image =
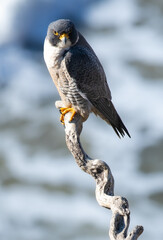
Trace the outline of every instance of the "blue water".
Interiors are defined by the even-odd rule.
[[[2,0],[0,4],[0,127],[0,177],[1,181],[0,194],[0,240],[19,240],[90,239],[108,239],[109,222],[111,215],[111,211],[101,208],[97,203],[95,197],[95,183],[93,179],[79,169],[66,147],[63,127],[59,122],[59,113],[54,104],[59,97],[43,61],[42,49],[47,27],[50,21],[60,18],[72,18],[95,51],[103,65],[105,70],[115,106],[133,138],[119,140],[110,126],[92,114],[84,125],[82,136],[82,143],[90,157],[102,159],[109,164],[115,179],[115,194],[125,196],[129,201],[131,213],[131,219],[130,230],[136,225],[144,225],[145,231],[140,239],[149,240],[161,240],[163,233],[162,225],[163,207],[163,140],[163,93],[163,46],[162,42],[163,6],[162,2],[135,0],[89,1],[59,1],[36,1]]]

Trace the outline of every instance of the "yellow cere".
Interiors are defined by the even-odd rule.
[[[59,39],[65,38],[63,37],[69,38],[69,35],[66,33],[64,33],[60,35]]]

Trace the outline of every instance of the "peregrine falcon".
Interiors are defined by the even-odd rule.
[[[99,116],[113,127],[114,130],[119,137],[125,135],[125,133],[130,137],[129,133],[118,114],[111,100],[112,99],[110,90],[107,82],[105,73],[101,64],[94,51],[79,31],[75,27],[71,21],[67,19],[60,19],[48,25],[47,35],[44,44],[44,59],[50,74],[56,86],[61,98],[64,103],[65,107],[60,109],[61,115],[60,119],[63,124],[64,122],[64,115],[68,112],[72,113],[70,120],[71,121],[76,113],[79,113],[84,122],[88,117],[91,112],[92,112]]]

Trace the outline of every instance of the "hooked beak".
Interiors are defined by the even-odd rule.
[[[65,45],[69,37],[68,34],[64,33],[60,35],[59,39],[60,39]]]

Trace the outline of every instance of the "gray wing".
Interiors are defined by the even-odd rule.
[[[65,62],[67,70],[70,76],[74,80],[79,91],[83,93],[94,107],[96,109],[95,113],[96,113],[111,125],[119,137],[119,132],[123,137],[125,132],[130,136],[127,130],[115,109],[111,101],[111,93],[107,83],[106,77],[103,68],[98,59],[92,50],[86,47],[80,46],[75,46],[68,51],[65,56]]]
[[[105,74],[103,68],[95,54],[88,48],[82,47],[74,47],[69,50],[65,56],[65,62],[67,70],[71,78],[73,78],[75,81],[79,90],[86,95],[88,99],[90,102],[98,99],[102,97],[109,99],[107,100],[111,100],[111,93],[107,83]]]

